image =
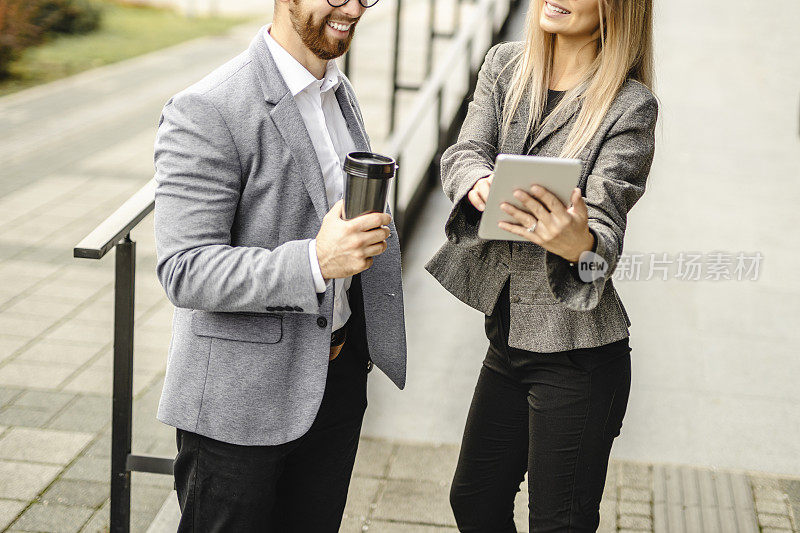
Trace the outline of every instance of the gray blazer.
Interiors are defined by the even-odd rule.
[[[245,51],[192,86],[175,95],[164,105],[155,143],[155,229],[158,277],[170,301],[176,306],[166,376],[157,418],[167,424],[226,442],[245,445],[276,445],[301,437],[310,427],[321,403],[327,375],[333,308],[333,283],[324,295],[316,295],[307,250],[329,208],[320,166],[297,105],[276,66],[264,38],[265,25]],[[399,242],[393,224],[386,252],[376,257],[372,267],[360,274],[369,357],[400,388],[405,387],[406,349]],[[369,150],[369,142],[353,89],[346,79],[335,92],[357,150]]]
[[[528,101],[523,101],[513,121],[517,124],[502,145],[497,145],[504,98],[511,80],[513,65],[506,67],[522,50],[523,42],[510,42],[495,46],[488,53],[479,74],[477,86],[457,143],[447,149],[442,158],[441,171],[444,191],[454,205],[445,226],[447,241],[425,267],[450,292],[465,303],[487,315],[491,313],[504,284],[510,278],[511,308],[509,346],[537,352],[552,352],[603,345],[627,337],[630,321],[613,285],[612,275],[622,250],[627,213],[643,194],[654,153],[654,132],[658,111],[657,100],[648,88],[630,79],[623,86],[593,139],[579,157],[583,162],[583,170],[578,184],[588,206],[589,226],[596,239],[596,252],[610,265],[605,276],[590,283],[584,283],[572,274],[567,261],[535,244],[500,241],[485,241],[477,237],[479,218],[466,197],[476,181],[492,172],[497,153],[522,154],[525,148]],[[558,156],[576,119],[580,104],[574,103],[565,108],[529,144],[528,155]]]

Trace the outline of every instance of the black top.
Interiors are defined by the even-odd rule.
[[[542,120],[542,124],[552,112],[566,93],[565,91],[548,90],[548,95]],[[530,147],[530,143],[533,142],[533,136],[529,134],[525,141],[523,154],[527,153]]]

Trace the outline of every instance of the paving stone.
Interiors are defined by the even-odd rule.
[[[82,322],[74,319],[58,326],[48,333],[45,338],[55,340],[82,341],[90,339],[95,343],[104,344],[113,341],[113,331],[107,327],[100,326],[93,322]]]
[[[791,503],[795,504],[800,504],[800,479],[786,479],[780,481],[780,489],[783,493],[787,495]]]
[[[356,462],[353,468],[353,475],[377,477],[383,477],[386,473],[391,455],[395,445],[385,440],[362,438],[358,444],[358,452],[356,455]]]
[[[378,520],[404,521],[410,516],[414,516],[417,522],[428,524],[448,526],[455,526],[455,521],[449,503],[449,487],[445,484],[408,480],[389,480],[377,504],[373,517]]]
[[[111,441],[110,434],[106,432],[92,443],[85,453],[86,456],[102,458],[110,458]]]
[[[145,486],[151,486],[166,489],[173,490],[174,486],[174,477],[171,475],[143,472],[133,472],[132,477],[133,483]]]
[[[650,466],[636,463],[625,463],[621,465],[619,476],[619,485],[624,487],[637,488],[649,488],[651,485],[652,475]]]
[[[92,368],[87,368],[80,371],[63,384],[62,390],[111,396],[113,390],[112,383],[112,373],[111,369]],[[140,372],[134,371],[133,388],[133,393],[135,397],[142,392],[152,381],[157,374],[151,371],[147,372]]]
[[[357,517],[361,519],[365,519],[369,517],[378,496],[378,492],[383,482],[379,479],[363,477],[353,477],[349,486],[347,500],[345,508],[345,515],[353,517]]]
[[[65,479],[73,479],[109,483],[110,477],[110,460],[102,458],[83,456],[75,461],[64,473],[62,477]]]
[[[785,515],[789,515],[789,508],[788,501],[762,500],[756,500],[756,509],[758,513]]]
[[[83,365],[96,356],[100,348],[97,343],[87,343],[76,341],[57,341],[46,339],[39,339],[17,356],[16,361],[24,362],[55,363],[75,367]]]
[[[0,411],[0,424],[5,424],[11,426],[17,426],[39,428],[43,428],[52,417],[53,413],[34,408],[22,407],[11,405]]]
[[[395,456],[391,463],[388,477],[396,479],[411,479],[436,482],[450,483],[453,478],[458,458],[459,449],[458,445],[441,445],[437,446],[425,445],[399,444]]]
[[[620,515],[632,515],[651,516],[651,508],[649,503],[625,501],[621,501],[618,506]]]
[[[0,335],[0,362],[1,362],[18,350],[33,338],[30,336],[22,336]]]
[[[105,500],[109,498],[109,487],[108,483],[93,482],[81,480],[59,479],[52,484],[43,495],[39,498],[39,502],[45,504],[58,504],[63,505],[88,507],[94,509],[99,508]]]
[[[6,499],[0,499],[0,530],[2,530],[13,522],[19,514],[28,504],[22,501]]]
[[[14,400],[13,405],[18,406],[32,407],[54,413],[65,406],[71,400],[75,398],[75,394],[50,391],[45,391],[27,390]]]
[[[42,389],[55,389],[75,371],[75,367],[48,365],[46,367],[41,364],[35,363],[12,361],[0,368],[0,385],[4,385],[18,387]]]
[[[647,489],[640,489],[625,487],[621,487],[619,495],[620,500],[625,501],[647,502],[651,501],[651,492]]]
[[[761,533],[791,533],[794,531],[791,529],[787,529],[779,528],[781,529],[775,528],[771,528],[767,527],[765,528],[761,528]]]
[[[92,435],[84,433],[27,428],[13,428],[0,438],[0,458],[21,461],[31,461],[64,465],[68,463],[90,442]]]
[[[599,510],[600,514],[600,521],[598,531],[607,532],[616,532],[617,507],[617,502],[613,500],[602,499]]]
[[[109,508],[110,502],[106,501],[102,507],[94,513],[90,519],[86,524],[81,531],[83,533],[109,533]]]
[[[96,433],[111,422],[111,401],[109,397],[93,396],[80,396],[49,423],[48,428]]]
[[[26,531],[45,531],[55,533],[71,533],[78,532],[94,513],[93,509],[52,504],[47,505],[35,503],[14,523],[14,528]]]
[[[448,528],[449,527],[433,526],[410,523],[398,523],[386,522],[378,520],[373,520],[369,522],[367,531],[370,533],[453,533],[457,531],[456,527]]]
[[[0,460],[0,477],[3,481],[0,485],[0,498],[19,499],[25,501],[33,500],[52,480],[60,472],[60,467],[53,465],[47,465]]]
[[[10,403],[15,399],[22,393],[23,393],[25,389],[4,387],[0,387],[0,408],[1,408]]]
[[[56,301],[46,297],[34,295],[30,295],[16,301],[4,311],[16,314],[25,315],[32,317],[46,317],[56,319],[64,317],[76,309],[77,305],[75,303],[71,303]]]
[[[361,518],[355,517],[350,517],[345,513],[339,528],[338,533],[363,533],[363,522]]]
[[[620,515],[618,519],[618,527],[621,529],[625,529],[651,531],[653,527],[652,519],[649,517],[634,515]]]
[[[43,332],[55,322],[55,319],[51,319],[44,318],[38,320],[26,315],[13,314],[5,311],[0,314],[0,335],[13,335],[31,337],[35,337]]]
[[[777,501],[779,502],[786,501],[789,497],[781,490],[782,489],[764,486],[756,486],[753,490],[756,501],[766,500]]]
[[[790,529],[793,527],[788,516],[782,515],[768,514],[758,513],[758,520],[760,527],[766,527]]]
[[[527,532],[528,530],[529,515],[528,502],[528,489],[527,482],[523,481],[521,485],[520,490],[516,493],[514,503],[514,519],[518,532]]]

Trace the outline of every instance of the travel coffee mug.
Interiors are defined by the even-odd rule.
[[[391,179],[396,175],[397,166],[395,160],[389,157],[369,152],[350,152],[346,157],[344,164],[345,179],[344,190],[344,218],[348,220],[367,213],[376,212],[385,212],[388,191]]]

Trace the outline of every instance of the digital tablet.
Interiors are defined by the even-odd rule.
[[[533,184],[537,184],[547,189],[558,197],[567,207],[571,206],[570,198],[573,190],[578,184],[582,167],[581,160],[548,157],[501,154],[496,159],[494,175],[489,194],[479,227],[478,237],[488,240],[507,240],[524,241],[525,239],[498,227],[498,221],[517,222],[500,208],[500,203],[507,202],[521,209],[525,209],[512,193],[518,189],[528,191]]]

